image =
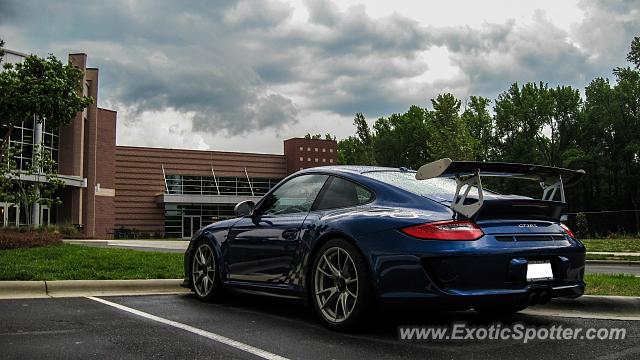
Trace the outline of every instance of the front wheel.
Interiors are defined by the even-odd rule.
[[[345,331],[354,328],[362,319],[369,309],[372,302],[372,288],[369,278],[366,263],[356,247],[345,240],[335,239],[327,242],[320,250],[313,264],[311,295],[315,311],[318,316],[326,326],[334,330]]]
[[[220,290],[220,283],[215,253],[211,245],[205,242],[201,242],[196,247],[191,260],[191,272],[190,272],[192,288],[197,297],[201,300],[209,302],[214,300],[219,296]]]

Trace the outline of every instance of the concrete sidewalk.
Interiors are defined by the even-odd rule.
[[[595,255],[599,255],[618,256],[629,256],[640,257],[640,253],[630,252],[587,252],[587,254]]]
[[[578,318],[627,320],[640,321],[640,297],[614,296],[601,296],[585,295],[575,299],[559,298],[551,300],[548,304],[531,306],[522,312],[526,314],[556,316]]]
[[[63,242],[69,244],[100,247],[109,247],[130,249],[165,252],[184,252],[188,246],[189,242],[188,240],[111,240],[89,239],[64,239]]]

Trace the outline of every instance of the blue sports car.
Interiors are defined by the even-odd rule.
[[[442,159],[423,166],[417,171],[400,168],[349,166],[320,167],[300,171],[284,179],[257,203],[246,201],[236,205],[237,218],[218,222],[200,229],[191,241],[184,257],[185,279],[183,286],[190,287],[199,299],[211,302],[227,288],[304,299],[325,325],[336,330],[347,330],[359,323],[373,307],[418,305],[422,308],[469,309],[494,314],[515,312],[555,297],[579,297],[584,291],[585,248],[560,220],[566,207],[564,188],[578,181],[585,172],[535,165],[481,162],[462,162]],[[541,185],[541,198],[499,194],[482,188],[484,177],[505,177],[533,181]]]

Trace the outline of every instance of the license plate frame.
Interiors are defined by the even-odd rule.
[[[549,281],[554,279],[553,269],[549,260],[538,260],[534,261],[528,261],[527,267],[527,271],[526,276],[527,282]]]

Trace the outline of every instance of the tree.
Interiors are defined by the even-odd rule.
[[[437,159],[447,157],[456,160],[469,160],[477,158],[474,150],[476,147],[470,135],[469,130],[460,117],[461,101],[456,98],[452,93],[439,94],[436,99],[431,100],[434,109],[432,115],[432,121],[427,126],[429,137],[427,146],[430,154],[433,159]]]
[[[374,137],[364,116],[362,113],[356,113],[353,124],[356,126],[356,136],[351,136],[338,142],[338,151],[339,155],[338,160],[339,164],[371,165],[376,165],[373,148]]]
[[[631,47],[630,51],[627,56],[627,60],[633,64],[634,64],[636,69],[640,69],[640,37],[636,36],[634,38],[631,43]]]
[[[461,116],[462,121],[467,128],[470,136],[473,142],[475,158],[472,160],[486,161],[491,159],[494,145],[494,140],[493,119],[487,108],[492,101],[487,98],[476,96],[471,96],[469,104]]]
[[[381,118],[376,121],[373,127],[375,131],[374,152],[377,164],[382,166],[399,167],[407,167],[416,169],[427,162],[428,156],[427,142],[429,135],[427,129],[427,119],[431,114],[426,110],[413,104],[405,114],[394,114],[386,118]]]
[[[315,140],[321,139],[323,138],[321,134],[313,134],[307,133],[304,137],[304,139],[317,139]],[[324,140],[330,140],[335,141],[336,139],[336,137],[335,136],[330,134],[331,133],[326,133],[324,137]]]
[[[4,40],[0,38],[0,64],[1,66],[2,62],[5,52],[4,51],[4,46],[5,44]]]
[[[14,127],[25,121],[35,120],[40,123],[46,120],[47,127],[52,130],[67,126],[71,123],[77,114],[93,102],[92,98],[82,96],[82,72],[71,64],[63,65],[58,59],[51,55],[45,59],[32,55],[25,58],[22,62],[15,64],[4,64],[4,71],[0,73],[0,128],[4,131],[0,145],[0,156],[4,156],[4,151],[8,144]]]

